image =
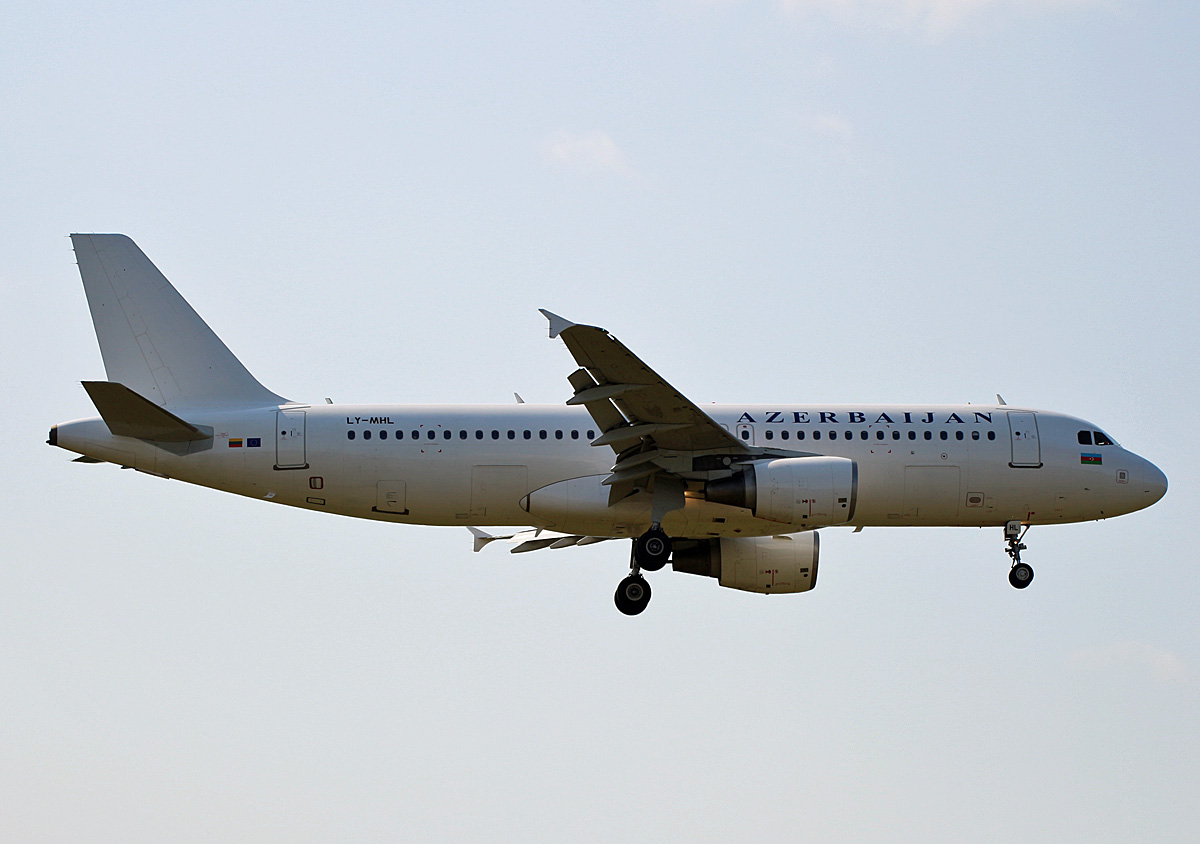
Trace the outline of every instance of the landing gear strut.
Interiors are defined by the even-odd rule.
[[[635,615],[641,613],[646,607],[651,597],[651,589],[649,583],[642,577],[641,570],[658,571],[664,566],[670,557],[672,548],[671,540],[658,524],[654,524],[648,531],[634,540],[631,555],[631,572],[619,584],[614,597],[617,608],[626,615]]]
[[[1006,523],[1005,528],[1006,552],[1013,561],[1009,576],[1010,583],[1014,588],[1023,589],[1029,586],[1035,576],[1032,567],[1020,560],[1020,552],[1028,547],[1021,541],[1029,526],[1022,527],[1022,523],[1018,519]]]

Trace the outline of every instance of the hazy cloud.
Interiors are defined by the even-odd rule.
[[[546,141],[544,146],[547,157],[556,165],[564,168],[584,171],[607,172],[625,176],[633,174],[633,169],[626,160],[624,153],[608,133],[596,130],[581,133],[557,132]]]
[[[1110,645],[1076,651],[1072,657],[1073,664],[1079,668],[1089,671],[1122,670],[1134,670],[1146,672],[1156,679],[1165,682],[1182,682],[1188,679],[1190,672],[1186,662],[1178,655],[1141,642],[1117,642]]]
[[[854,132],[853,128],[849,121],[840,115],[829,113],[814,114],[812,125],[819,134],[844,141],[848,141],[853,138]]]
[[[1112,0],[778,0],[780,7],[789,13],[800,14],[821,14],[847,24],[919,31],[936,41],[947,36],[969,19],[986,10],[1032,15],[1079,7],[1096,6]]]

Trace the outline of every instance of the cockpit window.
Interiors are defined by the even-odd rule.
[[[1094,431],[1094,442],[1096,446],[1107,446],[1114,445],[1112,441],[1107,435],[1100,431]]]
[[[1078,431],[1078,443],[1081,445],[1092,445],[1092,435],[1090,431],[1084,430]]]

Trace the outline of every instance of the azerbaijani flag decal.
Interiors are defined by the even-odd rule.
[[[243,445],[243,438],[230,438],[228,444],[229,448],[241,448]]]
[[[1098,453],[1081,453],[1081,464],[1102,465],[1102,455]]]

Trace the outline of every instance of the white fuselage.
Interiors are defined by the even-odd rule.
[[[290,405],[237,411],[180,410],[190,423],[214,429],[211,441],[173,446],[113,435],[99,417],[57,425],[57,444],[79,454],[167,477],[283,504],[362,518],[425,525],[520,525],[595,536],[639,536],[651,522],[651,495],[632,495],[608,506],[608,487],[600,485],[615,461],[611,448],[590,446],[600,432],[584,408],[541,406]],[[855,526],[993,526],[1016,520],[1031,524],[1087,521],[1123,514],[1151,505],[1165,492],[1165,478],[1153,464],[1101,436],[1096,425],[1067,415],[1002,406],[712,406],[705,412],[747,444],[787,456],[818,454],[850,458],[857,466],[856,501],[845,524]],[[705,501],[702,481],[689,484],[685,506],[664,518],[663,527],[671,536],[698,538],[777,535],[806,527],[757,518],[744,508]],[[539,511],[537,490],[567,481],[562,505]]]

